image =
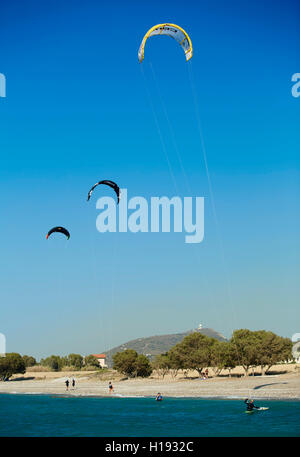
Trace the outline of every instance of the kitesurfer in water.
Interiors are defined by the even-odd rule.
[[[244,402],[247,406],[247,411],[253,411],[253,409],[259,409],[259,407],[255,405],[254,404],[253,400],[247,399],[247,397],[244,401]]]

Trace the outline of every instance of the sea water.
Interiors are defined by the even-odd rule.
[[[281,401],[257,400],[256,405],[269,407],[269,410],[245,414],[245,406],[242,400],[234,399],[210,399],[165,397],[162,402],[157,402],[152,398],[88,397],[69,397],[45,395],[0,394],[0,436],[41,437],[86,437],[90,436],[99,437],[187,437],[251,437],[256,436],[275,437],[300,436],[300,401]]]

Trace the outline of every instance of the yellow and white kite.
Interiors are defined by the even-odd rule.
[[[187,62],[191,58],[193,54],[193,50],[191,40],[187,33],[182,28],[177,25],[168,23],[159,24],[149,29],[145,35],[141,43],[138,53],[139,62],[141,63],[144,58],[144,49],[146,42],[148,38],[157,35],[164,35],[169,36],[175,39],[180,45],[183,49],[185,53]]]

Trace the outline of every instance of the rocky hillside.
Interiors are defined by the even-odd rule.
[[[226,338],[224,336],[210,328],[203,328],[200,330],[190,330],[182,333],[174,334],[160,335],[143,338],[139,338],[128,342],[105,352],[107,358],[106,362],[109,367],[113,366],[112,365],[112,357],[115,353],[123,351],[127,349],[134,349],[137,353],[146,355],[151,361],[156,355],[167,352],[172,347],[178,343],[181,342],[184,337],[193,332],[198,332],[209,337],[213,337],[220,341],[226,341]]]

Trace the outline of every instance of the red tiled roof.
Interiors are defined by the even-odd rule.
[[[92,354],[94,357],[99,358],[106,358],[106,355],[104,354]]]

